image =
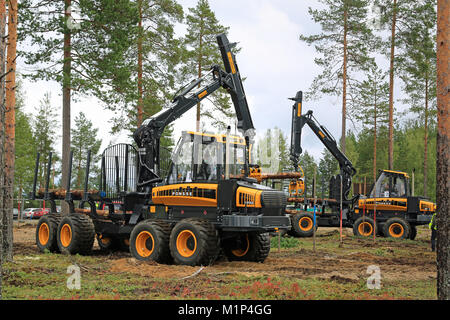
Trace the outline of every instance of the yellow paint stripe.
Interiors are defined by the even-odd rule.
[[[233,59],[231,53],[232,52],[227,52],[228,57],[230,64],[232,73],[235,74],[236,72],[236,71]]]
[[[301,115],[301,113],[302,109],[301,111],[302,106],[300,102],[298,104],[297,116],[300,117]]]
[[[204,97],[207,93],[206,89],[205,91],[204,91],[198,95],[199,100],[200,99]]]

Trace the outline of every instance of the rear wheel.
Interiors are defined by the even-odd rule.
[[[80,214],[71,214],[62,218],[59,224],[57,234],[57,243],[59,248],[62,253],[78,254],[89,254],[92,248],[95,236],[95,232],[94,225],[90,217]]]
[[[134,227],[133,231],[131,233],[129,242],[130,246],[130,252],[136,259],[144,261],[152,260],[161,263],[167,263],[171,260],[170,255],[169,242],[170,226],[162,221],[150,220],[144,220]],[[122,244],[125,244],[124,239]]]
[[[43,252],[47,250],[51,252],[58,252],[59,250],[57,243],[56,237],[59,223],[62,218],[59,214],[52,213],[47,215],[42,216],[39,220],[36,229],[36,243],[40,251]]]
[[[357,219],[353,225],[353,232],[355,236],[359,236],[366,237],[372,236],[377,233],[377,228],[375,224],[373,219],[369,217],[361,217]]]
[[[290,232],[291,235],[298,237],[309,237],[313,236],[314,230],[313,231],[314,222],[314,218],[313,214],[306,212],[303,212],[295,214],[291,217],[291,222],[292,228]],[[317,229],[317,220],[316,222],[316,231]]]
[[[225,254],[229,261],[242,261],[263,262],[267,257],[270,251],[270,237],[268,233],[245,233],[236,237],[227,239],[223,242],[222,247]]]
[[[409,223],[405,220],[401,218],[391,218],[386,221],[386,223],[384,227],[384,233],[386,237],[389,237],[399,239],[405,239],[409,238],[411,231],[411,229]]]
[[[204,266],[212,264],[216,259],[220,251],[218,233],[214,226],[206,220],[193,218],[187,218],[178,222],[172,230],[170,236],[170,252],[176,264],[189,265],[202,265]]]
[[[115,238],[110,236],[99,234],[96,235],[97,242],[101,250],[102,251],[109,252],[117,250],[118,246],[118,239]]]
[[[417,235],[417,227],[415,226],[411,226],[411,229],[409,237],[410,240],[415,240],[415,239]]]

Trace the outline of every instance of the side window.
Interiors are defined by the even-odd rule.
[[[389,197],[389,177],[382,173],[377,180],[372,191],[370,195],[370,197]]]
[[[188,140],[180,140],[179,144],[174,155],[172,166],[170,173],[167,180],[169,184],[172,184],[192,181],[192,150],[193,142]]]
[[[389,183],[389,177],[384,177],[384,178],[381,183],[381,185],[379,197],[388,197],[390,196]]]
[[[405,179],[403,178],[398,177],[394,179],[393,189],[392,192],[392,196],[400,197],[405,196],[406,196],[406,190]]]
[[[217,180],[217,167],[218,151],[217,153],[218,144],[216,143],[204,144],[202,150],[202,155],[200,163],[196,166],[197,170],[196,174],[197,180],[203,180],[212,181]]]

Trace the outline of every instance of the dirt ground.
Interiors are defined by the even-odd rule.
[[[284,276],[290,278],[306,279],[310,278],[334,280],[341,283],[357,282],[368,277],[367,268],[371,265],[379,266],[382,278],[386,281],[416,281],[436,279],[435,253],[429,250],[429,230],[425,227],[419,227],[417,239],[413,241],[388,241],[383,238],[377,238],[376,243],[371,239],[354,238],[350,229],[344,229],[343,236],[343,245],[339,247],[339,230],[332,228],[322,228],[318,230],[316,238],[316,251],[312,249],[312,238],[302,238],[298,240],[300,245],[293,248],[279,250],[272,247],[269,257],[262,263],[217,261],[214,265],[203,268],[173,265],[163,265],[151,262],[143,263],[131,257],[130,253],[124,252],[109,254],[111,273],[129,273],[152,278],[180,279],[193,276],[200,273],[213,276],[218,275],[237,275],[250,277],[259,276]],[[14,232],[14,249],[15,255],[30,255],[39,253],[35,243],[35,221],[15,225]],[[98,244],[94,244],[93,255],[99,252]]]

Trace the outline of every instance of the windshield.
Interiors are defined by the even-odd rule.
[[[212,181],[216,181],[225,177],[226,150],[226,143],[216,141],[214,137],[209,135],[189,134],[185,134],[179,141],[172,158],[172,163],[170,172],[167,178],[167,183],[170,184],[199,181],[207,182]],[[241,175],[244,169],[245,161],[245,146],[239,144],[229,143],[229,175],[234,176]]]
[[[374,186],[374,187],[369,197],[403,197],[407,195],[406,180],[404,176],[392,176],[388,175],[384,172],[382,172]]]

